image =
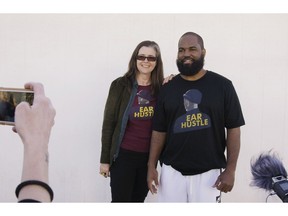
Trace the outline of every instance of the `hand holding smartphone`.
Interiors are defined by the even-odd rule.
[[[31,106],[33,103],[34,95],[33,91],[28,89],[14,88],[6,88],[0,87],[0,124],[7,125],[14,125],[15,123],[14,121],[15,109],[18,104],[24,101],[29,103]]]

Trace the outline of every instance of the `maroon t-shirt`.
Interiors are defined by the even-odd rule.
[[[155,98],[151,96],[151,86],[142,86],[138,86],[137,94],[134,101],[130,111],[129,119],[127,125],[125,133],[121,146],[121,148],[137,152],[145,152],[145,153],[149,152],[151,135],[152,129],[152,118],[154,114],[154,110],[155,108],[156,102]]]

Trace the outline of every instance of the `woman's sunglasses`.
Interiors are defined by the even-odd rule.
[[[146,58],[148,61],[149,62],[155,62],[157,59],[157,57],[151,56],[141,56],[139,55],[135,58],[140,61],[145,61]]]

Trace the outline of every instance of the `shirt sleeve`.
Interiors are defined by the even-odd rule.
[[[157,98],[157,104],[156,102],[155,112],[153,118],[152,130],[160,132],[167,132],[167,121],[166,123],[167,118],[165,110],[164,102],[165,100],[164,88],[162,87]]]
[[[231,81],[230,81],[225,91],[225,127],[229,129],[235,128],[240,126],[245,125],[245,122],[241,107],[239,99],[235,89]]]

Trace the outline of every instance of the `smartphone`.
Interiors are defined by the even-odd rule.
[[[0,87],[0,124],[5,125],[13,125],[15,124],[14,120],[15,110],[16,106],[23,101],[24,101],[28,102],[31,106],[33,104],[34,94],[35,93],[31,90],[18,88],[6,88]]]

